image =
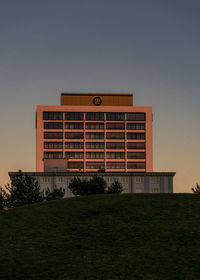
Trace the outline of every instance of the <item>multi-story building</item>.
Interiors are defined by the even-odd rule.
[[[37,165],[36,170],[40,172],[54,168],[55,171],[60,168],[64,171],[79,171],[83,172],[98,171],[132,172],[136,171],[145,172],[153,172],[152,145],[152,107],[141,107],[133,106],[133,98],[132,94],[103,94],[63,93],[61,96],[61,105],[55,106],[37,106]]]
[[[117,180],[123,185],[124,192],[131,193],[173,193],[173,180],[174,172],[153,172],[152,141],[152,108],[133,106],[133,98],[132,94],[105,94],[63,93],[61,96],[61,105],[55,106],[37,106],[36,120],[37,144],[36,153],[36,172],[28,172],[29,175],[35,176],[40,185],[41,189],[51,189],[55,186],[64,188],[66,197],[73,196],[68,187],[72,179],[76,177],[86,180],[90,179],[97,174],[105,179],[108,185]],[[17,173],[11,171],[9,174],[11,178]]]

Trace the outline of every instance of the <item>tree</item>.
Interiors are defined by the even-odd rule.
[[[101,194],[105,193],[105,189],[107,188],[107,184],[105,180],[101,177],[98,177],[96,176],[92,178],[89,182],[89,194]]]
[[[45,194],[45,198],[47,201],[51,200],[60,199],[58,198],[63,198],[65,194],[65,189],[59,188],[59,189],[55,186],[51,192],[49,188],[46,189]]]
[[[83,195],[98,194],[105,193],[105,190],[107,186],[106,181],[101,177],[96,177],[98,176],[94,177],[90,180],[89,181],[83,180],[79,179],[81,178],[76,178],[72,179],[68,187],[72,192],[75,195]]]
[[[4,188],[0,187],[0,210],[2,210],[6,207],[7,207],[9,203],[8,204],[9,200],[9,195],[5,190]]]
[[[38,183],[34,177],[23,173],[20,169],[18,173],[11,178],[11,185],[6,185],[6,189],[9,191],[10,195],[10,205],[14,207],[21,206],[26,204],[30,204],[43,201],[44,197],[42,192],[40,192],[40,187]]]
[[[108,188],[107,194],[108,193],[121,193],[123,191],[123,187],[119,181],[115,180]]]
[[[200,194],[200,186],[197,182],[196,184],[196,188],[192,188],[193,193],[198,194]]]

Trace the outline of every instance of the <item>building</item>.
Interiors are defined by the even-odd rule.
[[[96,175],[102,176],[109,185],[116,180],[120,181],[124,187],[124,191],[128,193],[173,193],[173,180],[174,172],[153,172],[152,131],[152,108],[133,106],[133,94],[118,94],[66,93],[61,93],[61,105],[50,106],[42,105],[37,106],[36,119],[36,172],[27,173],[36,177],[42,189],[51,188],[55,186],[65,188],[67,197],[72,196],[67,186],[68,186],[72,178],[77,177],[89,179]],[[9,174],[11,178],[16,172],[11,172]]]
[[[133,172],[137,171],[144,172],[153,172],[152,143],[152,107],[141,107],[133,106],[133,98],[132,94],[79,94],[63,93],[61,96],[61,105],[57,106],[37,106],[37,161],[36,172],[51,171],[59,171],[60,167],[64,171],[76,171],[87,172],[103,170],[106,172]]]

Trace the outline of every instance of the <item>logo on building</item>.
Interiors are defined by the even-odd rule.
[[[93,100],[93,104],[97,106],[101,105],[102,103],[102,99],[99,97],[94,97]]]

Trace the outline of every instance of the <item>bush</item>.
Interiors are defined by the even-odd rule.
[[[61,188],[59,188],[59,189],[55,186],[51,192],[49,188],[46,189],[45,194],[45,200],[49,201],[52,200],[63,198],[65,194],[65,190]]]
[[[12,186],[8,185],[5,186],[10,195],[9,200],[10,206],[15,207],[34,203],[43,201],[44,197],[42,192],[40,192],[40,187],[38,183],[34,177],[27,175],[23,174],[23,173],[20,169],[18,173],[11,178],[11,185]]]
[[[76,178],[72,179],[68,187],[74,195],[83,195],[98,194],[105,193],[105,188],[106,190],[107,185],[105,181],[102,177],[94,177],[89,181],[79,179],[81,178]]]
[[[3,208],[8,206],[9,196],[6,192],[5,189],[4,190],[1,186],[0,188],[0,210],[1,210],[5,209]]]
[[[118,182],[117,180],[113,182],[108,188],[107,194],[108,193],[121,193],[123,191],[123,187],[120,182]]]
[[[197,188],[192,188],[193,193],[198,194],[200,194],[200,186],[197,182],[196,187]]]

